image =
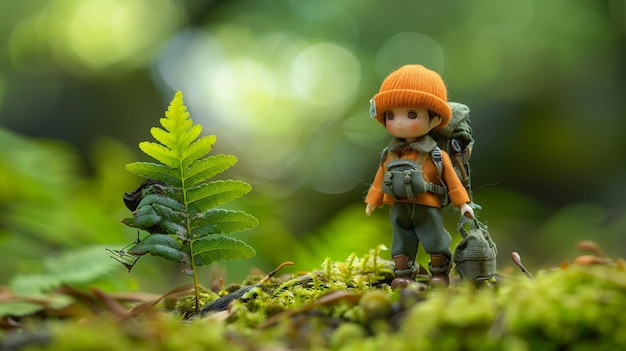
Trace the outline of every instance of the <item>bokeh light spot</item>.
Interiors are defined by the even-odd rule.
[[[77,76],[88,74],[124,72],[150,63],[163,38],[176,29],[183,18],[180,4],[169,0],[152,0],[148,2],[139,0],[58,0],[48,2],[39,12],[23,19],[11,37],[11,52],[15,61],[21,61],[30,55],[39,55],[54,59],[66,71]]]
[[[300,98],[320,107],[326,107],[340,105],[344,107],[352,103],[360,81],[360,63],[354,55],[340,46],[328,43],[318,43],[307,48],[296,57],[291,66],[291,85]]]
[[[220,115],[228,120],[231,125],[249,132],[280,129],[280,131],[286,131],[293,127],[290,119],[282,118],[275,118],[274,108],[275,86],[276,82],[272,73],[263,63],[246,58],[238,58],[226,62],[222,62],[209,82],[210,88],[209,93]]]

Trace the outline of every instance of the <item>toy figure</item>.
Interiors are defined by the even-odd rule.
[[[420,242],[430,257],[429,270],[431,274],[430,285],[449,285],[448,274],[451,268],[450,234],[443,227],[442,204],[449,199],[454,207],[458,207],[463,216],[474,217],[469,195],[454,170],[449,155],[439,148],[429,133],[445,127],[451,119],[451,109],[447,102],[446,86],[438,74],[420,65],[405,65],[390,74],[383,82],[379,92],[371,99],[370,115],[387,129],[394,138],[382,154],[380,165],[366,198],[366,215],[370,215],[376,207],[381,207],[385,204],[391,205],[390,217],[393,233],[391,254],[395,265],[395,278],[392,282],[392,287],[406,287],[414,278],[416,268],[414,263]]]

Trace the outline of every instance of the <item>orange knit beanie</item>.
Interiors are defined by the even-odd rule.
[[[393,72],[385,78],[378,93],[370,101],[370,115],[384,125],[384,112],[394,108],[399,108],[416,107],[425,108],[434,112],[442,118],[442,123],[435,129],[440,129],[447,125],[451,117],[451,110],[447,102],[447,93],[445,84],[439,74],[420,65],[404,65]]]

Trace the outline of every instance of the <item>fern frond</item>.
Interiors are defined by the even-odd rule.
[[[173,150],[164,145],[153,142],[142,142],[138,145],[142,151],[149,156],[166,165],[173,168],[179,168],[180,164],[178,156],[176,150]]]
[[[192,127],[193,123],[189,117],[190,117],[186,107],[183,103],[183,94],[179,90],[175,95],[169,106],[167,111],[165,113],[166,118],[161,118],[160,122],[163,127],[171,133],[180,135]]]
[[[4,301],[0,305],[0,317],[4,317],[11,316],[11,318],[32,315],[37,312],[46,309],[58,310],[66,307],[72,304],[74,300],[71,296],[62,294],[47,294],[43,295],[33,294],[29,294],[24,296],[18,296],[16,301]],[[20,297],[26,297],[26,300],[30,300],[34,302],[26,301],[19,301]]]
[[[198,212],[204,211],[241,197],[251,190],[251,185],[241,181],[227,180],[225,181],[219,180],[214,182],[204,183],[192,188],[187,191],[187,200],[194,208],[198,209]]]
[[[232,155],[215,155],[213,156],[209,156],[203,159],[197,160],[190,165],[185,175],[184,185],[187,189],[191,188],[201,182],[205,181],[222,172],[223,172],[232,166],[237,162],[237,158]]]
[[[111,261],[103,246],[98,245],[68,252],[58,256],[54,256],[44,259],[43,264],[44,271],[40,273],[25,275],[17,275],[9,282],[9,286],[14,293],[24,295],[45,293],[50,291],[63,285],[74,286],[83,286],[98,280],[111,273],[117,266],[116,261]]]
[[[150,134],[159,142],[163,145],[172,145],[176,144],[177,141],[175,135],[172,134],[167,131],[157,127],[152,127],[150,130]]]
[[[138,145],[142,151],[161,163],[137,162],[125,166],[130,172],[148,179],[136,190],[125,195],[124,201],[133,212],[133,217],[121,220],[126,225],[145,230],[151,234],[133,245],[126,253],[138,256],[149,254],[160,256],[170,260],[189,265],[193,273],[197,299],[198,290],[196,266],[209,264],[214,261],[249,258],[255,254],[254,249],[240,241],[222,235],[254,227],[259,222],[253,216],[240,211],[220,210],[215,207],[243,196],[251,190],[250,185],[242,181],[226,180],[207,181],[212,177],[226,170],[237,162],[237,157],[230,155],[206,156],[213,148],[217,138],[213,135],[200,137],[203,128],[190,120],[181,92],[177,92],[160,123],[163,128],[151,128],[151,134],[157,142],[142,142]]]
[[[187,168],[190,164],[204,156],[212,150],[212,146],[216,140],[216,136],[206,136],[199,139],[192,143],[187,147],[181,150],[181,156],[183,175],[185,175]]]
[[[50,274],[38,273],[40,274],[18,275],[16,276],[9,281],[9,286],[14,293],[26,295],[29,294],[41,294],[59,287],[62,285],[62,281],[56,276]]]
[[[192,243],[192,249],[194,253],[194,263],[199,266],[204,265],[208,265],[214,262],[219,261],[250,258],[254,256],[256,252],[253,248],[242,241],[233,238],[221,236],[215,237],[207,237],[196,240]]]
[[[196,124],[190,127],[184,134],[181,134],[179,142],[179,149],[184,150],[188,149],[194,143],[199,141],[200,139],[196,140],[200,135],[202,131],[202,125]],[[211,135],[200,138],[205,139],[209,141],[209,147],[204,154],[208,153],[212,150],[212,146],[216,140],[216,136]]]
[[[63,285],[78,286],[82,286],[87,285],[107,275],[112,273],[117,264],[108,259],[109,255],[102,245],[88,247],[80,250],[75,250],[56,257],[47,258],[44,262],[44,266],[47,272],[58,278]]]
[[[35,313],[44,309],[46,307],[36,303],[30,302],[23,302],[19,301],[17,302],[7,302],[0,304],[0,317],[9,317],[7,316],[15,317],[19,317],[31,315]]]
[[[152,136],[158,141],[162,144],[171,148],[174,149],[173,146],[176,145],[176,148],[183,150],[189,147],[192,142],[197,138],[198,138],[202,131],[201,125],[194,125],[185,133],[180,135],[172,133],[157,127],[153,127],[150,131]],[[213,144],[215,140],[215,137],[213,137]],[[207,152],[211,150],[209,149]]]
[[[141,177],[146,178],[154,179],[178,188],[182,187],[182,183],[180,177],[180,172],[178,169],[167,166],[167,165],[148,162],[135,162],[126,165],[126,169],[132,173]]]
[[[258,224],[258,220],[254,217],[244,212],[220,209],[214,209],[205,212],[193,215],[191,222],[191,235],[193,238],[216,234],[228,234],[252,228]]]

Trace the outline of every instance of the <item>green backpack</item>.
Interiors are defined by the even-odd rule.
[[[471,200],[472,198],[470,170],[469,161],[473,147],[474,141],[472,134],[472,129],[470,123],[470,110],[468,106],[464,104],[453,102],[447,102],[451,108],[452,114],[450,121],[444,128],[431,133],[431,137],[436,141],[440,149],[446,151],[451,158],[454,169],[470,197]],[[475,209],[481,207],[476,204],[472,200],[471,205]],[[439,170],[441,166],[437,166]]]

